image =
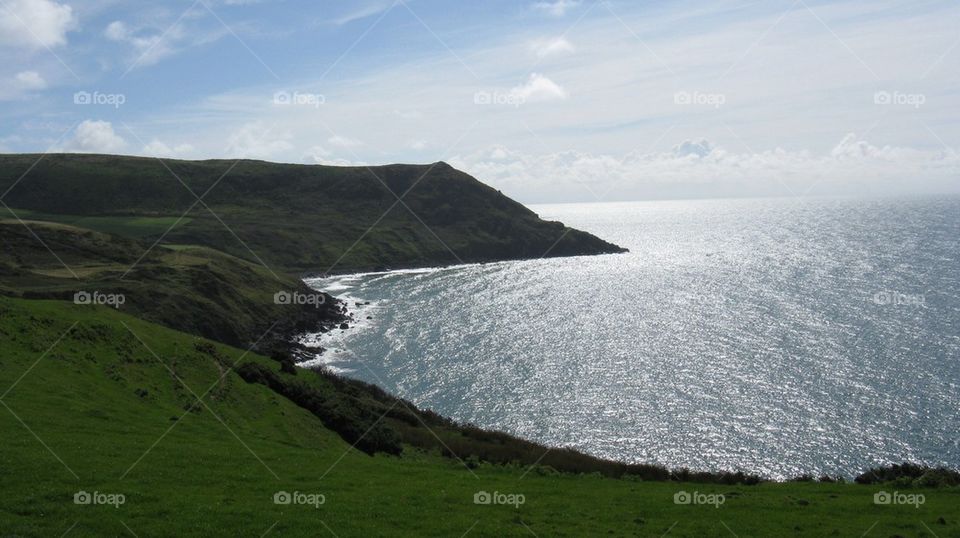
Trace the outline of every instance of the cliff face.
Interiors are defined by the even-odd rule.
[[[553,256],[586,255],[621,252],[625,249],[559,223],[544,221],[527,208],[448,164],[345,167],[279,164],[244,160],[181,161],[101,155],[47,155],[36,164],[39,155],[0,155],[0,193],[12,187],[3,201],[21,216],[68,223],[149,242],[207,246],[283,272],[335,272]]]

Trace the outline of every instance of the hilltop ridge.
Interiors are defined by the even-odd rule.
[[[7,192],[4,202],[22,217],[76,224],[99,231],[150,241],[207,246],[282,272],[342,272],[517,259],[625,252],[621,247],[557,222],[543,221],[530,209],[443,161],[427,165],[395,164],[366,167],[282,164],[250,160],[215,160],[191,161],[90,154],[0,155],[0,192]]]

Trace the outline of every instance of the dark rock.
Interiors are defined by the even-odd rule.
[[[338,326],[341,330],[345,330],[349,328],[349,327],[348,323],[342,323]]]

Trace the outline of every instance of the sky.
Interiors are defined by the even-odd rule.
[[[490,0],[485,2],[413,0],[173,0],[147,3],[122,0],[0,0],[0,152],[92,152],[190,159],[245,158],[308,164],[365,165],[446,161],[525,203],[612,201],[710,197],[960,193],[960,3],[949,1],[716,0],[696,1]]]

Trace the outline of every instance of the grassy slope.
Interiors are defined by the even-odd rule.
[[[38,155],[0,155],[0,193],[12,187],[4,202],[24,218],[35,217],[143,239],[157,239],[192,206],[192,211],[163,238],[168,243],[206,245],[252,261],[261,261],[278,271],[338,271],[552,256],[617,252],[622,249],[584,232],[570,229],[559,223],[542,221],[526,207],[446,164],[363,167],[338,167],[274,164],[257,161],[166,161],[169,169],[155,159],[96,155],[48,155],[37,163]],[[204,197],[204,204],[197,204],[193,193]]]
[[[69,536],[130,536],[126,527],[141,536],[259,536],[271,529],[271,536],[462,536],[555,536],[661,536],[741,536],[864,536],[933,536],[924,525],[941,537],[960,537],[960,493],[956,489],[912,490],[926,495],[926,503],[919,508],[873,505],[872,496],[878,488],[858,485],[793,483],[744,486],[636,482],[575,475],[552,476],[510,467],[479,466],[473,475],[456,461],[409,450],[401,457],[363,455],[321,426],[317,418],[260,385],[244,383],[234,372],[215,382],[243,353],[237,349],[216,345],[223,364],[196,348],[197,339],[103,307],[86,307],[58,302],[0,298],[0,330],[5,348],[0,360],[1,407],[0,417],[0,528],[6,536],[58,536],[72,527]],[[719,508],[672,504],[673,493],[680,490],[726,493],[729,500]],[[272,496],[278,490],[324,493],[327,503],[319,508],[273,505]],[[80,490],[125,494],[127,501],[121,508],[73,505],[72,494]],[[519,508],[472,504],[477,490],[523,493],[527,502]],[[197,411],[184,411],[196,401],[167,368],[199,395],[213,387]],[[276,368],[272,361],[249,353],[241,361]],[[43,354],[76,321],[77,325],[47,353]],[[73,476],[31,431],[78,476]]]
[[[274,304],[274,293],[285,291],[310,292],[301,281],[288,275],[272,273],[261,266],[205,247],[190,246],[171,249],[162,245],[151,248],[151,242],[133,240],[64,224],[24,220],[26,226],[13,219],[0,219],[0,293],[31,298],[71,298],[76,291],[124,294],[126,300],[122,307],[125,312],[186,332],[245,347],[253,343],[272,326],[277,338],[294,330],[299,323],[314,329],[317,321],[337,319],[336,304],[330,297],[320,308]]]

